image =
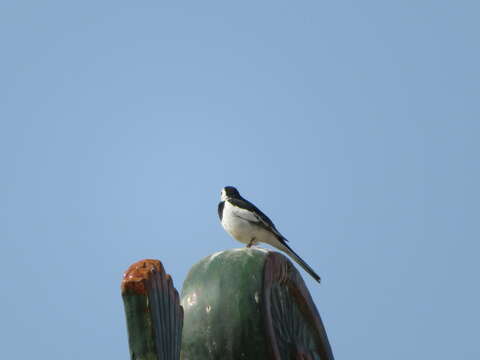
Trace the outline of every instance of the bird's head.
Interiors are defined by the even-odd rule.
[[[238,191],[235,187],[229,186],[227,186],[223,188],[221,192],[221,200],[224,201],[229,198],[239,198],[241,197]]]

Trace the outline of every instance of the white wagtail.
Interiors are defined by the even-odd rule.
[[[221,201],[218,206],[218,214],[223,227],[232,237],[250,247],[260,242],[266,243],[286,253],[292,258],[307,272],[317,281],[320,282],[320,276],[304,261],[287,245],[287,239],[281,235],[271,220],[260,210],[253,204],[242,197],[236,188],[228,186],[222,189],[221,196]]]

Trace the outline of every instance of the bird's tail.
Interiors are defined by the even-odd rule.
[[[283,241],[279,242],[281,243],[275,246],[285,252],[296,262],[311,276],[318,282],[320,283],[321,279],[319,275],[297,254],[290,248],[282,238]]]

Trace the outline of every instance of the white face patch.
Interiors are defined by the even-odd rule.
[[[227,198],[226,194],[225,189],[222,189],[221,194],[221,201],[226,201]]]

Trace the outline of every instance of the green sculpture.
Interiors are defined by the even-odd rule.
[[[152,312],[138,306],[136,314],[127,310],[127,301],[125,302],[132,359],[168,359],[176,360],[180,356],[181,360],[234,359],[306,359],[333,360],[333,356],[323,324],[310,295],[300,275],[291,262],[282,254],[257,248],[241,248],[216,253],[203,259],[192,267],[184,283],[181,296],[181,307],[174,301],[166,302],[172,306],[162,306],[163,311],[153,316]],[[163,337],[163,341],[156,341],[156,346],[150,346],[152,322],[158,323],[152,334],[174,331],[175,336]],[[149,348],[154,350],[149,358],[133,357],[139,351],[132,351],[132,346],[138,343],[142,344],[141,349]],[[184,315],[181,345],[181,353],[176,335],[182,326],[178,321],[180,313]],[[170,351],[162,351],[162,347],[169,349],[178,349],[177,354]],[[157,288],[161,293],[165,287]],[[156,298],[151,293],[149,299]],[[174,323],[181,326],[170,326]],[[183,313],[178,309],[183,307]],[[166,292],[172,294],[171,289]],[[136,336],[142,340],[135,340]]]
[[[202,260],[191,268],[182,290],[181,301],[185,315],[181,356],[182,360],[210,359],[334,359],[322,321],[299,273],[288,259],[279,253],[256,248],[242,248],[216,253]]]
[[[178,294],[174,287],[170,276],[166,274],[159,260],[142,260],[130,266],[124,275],[121,287],[126,316],[131,360],[155,360],[162,359],[175,360],[179,359],[181,339],[181,332],[183,321],[183,310],[179,303]]]

